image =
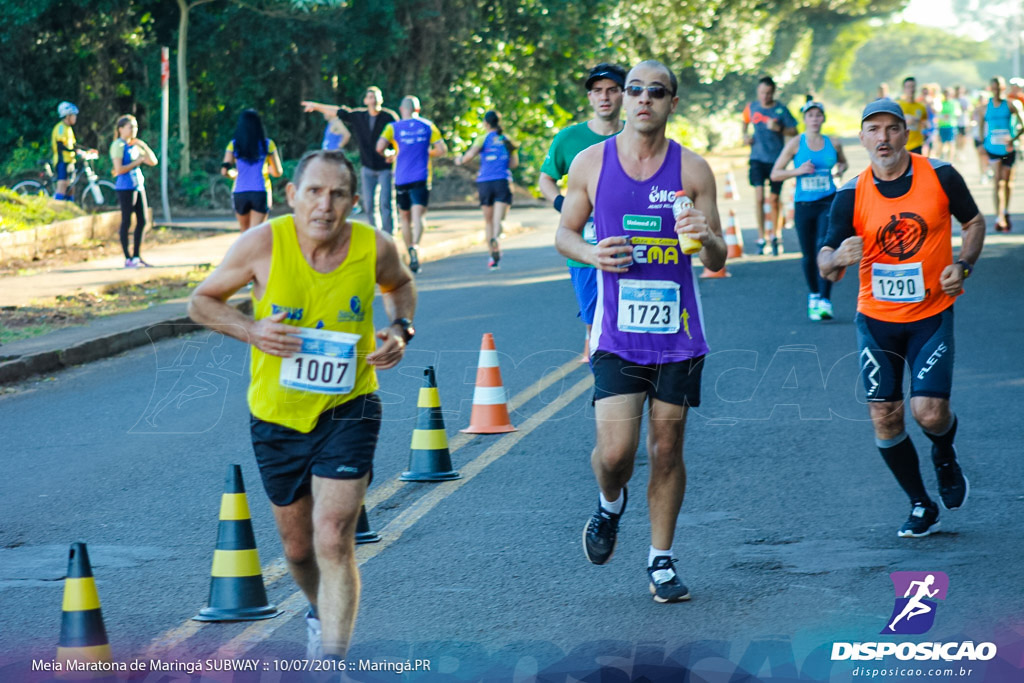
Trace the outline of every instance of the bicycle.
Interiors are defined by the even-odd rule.
[[[77,157],[81,162],[81,173],[77,169],[69,185],[70,190],[75,202],[88,212],[117,209],[118,205],[114,182],[99,179],[89,162],[98,158],[98,152],[92,151],[79,151]],[[13,185],[11,189],[18,194],[34,196],[39,195],[53,196],[57,180],[49,161],[42,161],[38,179],[25,179]]]

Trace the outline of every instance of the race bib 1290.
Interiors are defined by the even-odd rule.
[[[913,303],[923,301],[925,297],[925,290],[922,267],[922,263],[892,264],[884,264],[874,263],[872,267],[872,292],[875,300],[904,303]]]

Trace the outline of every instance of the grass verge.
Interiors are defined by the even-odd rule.
[[[58,329],[86,324],[92,320],[105,316],[136,311],[163,302],[188,296],[192,291],[208,274],[209,268],[200,268],[181,276],[162,277],[142,282],[112,284],[101,292],[83,292],[35,302],[30,306],[12,306],[0,308],[0,344],[6,344],[46,334]]]

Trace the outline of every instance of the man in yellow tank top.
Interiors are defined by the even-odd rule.
[[[390,235],[347,218],[357,199],[355,170],[341,151],[320,150],[303,155],[287,188],[288,201],[295,214],[276,218],[242,234],[215,271],[195,289],[188,311],[193,321],[252,345],[252,378],[248,394],[253,447],[293,578],[309,599],[307,658],[343,658],[348,647],[358,608],[360,584],[355,555],[355,529],[370,475],[382,417],[375,370],[392,368],[402,360],[406,344],[412,339],[416,292],[411,273],[402,263]],[[225,304],[229,297],[252,281],[254,320]],[[393,325],[374,331],[372,308],[376,286]]]

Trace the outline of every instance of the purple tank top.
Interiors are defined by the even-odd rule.
[[[641,181],[629,177],[621,167],[617,154],[617,136],[603,142],[603,164],[596,191],[594,218],[598,241],[613,236],[628,236],[631,244],[633,262],[626,273],[598,272],[598,302],[591,340],[591,352],[606,351],[638,364],[650,365],[675,362],[704,355],[708,350],[705,335],[697,277],[691,267],[691,257],[680,252],[672,208],[675,192],[681,189],[681,147],[671,140],[664,164],[651,178]]]

